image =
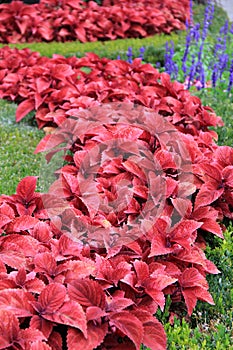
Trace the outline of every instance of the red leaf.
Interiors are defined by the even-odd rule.
[[[53,328],[53,324],[45,319],[37,315],[35,315],[31,318],[30,325],[31,328],[40,330],[45,336],[47,338],[49,337],[51,333]]]
[[[69,328],[68,331],[67,340],[68,350],[72,350],[76,348],[78,343],[80,349],[91,350],[95,349],[96,348],[103,342],[108,330],[108,326],[106,323],[101,325],[94,325],[90,323],[89,322],[87,329],[87,338],[85,339],[82,333],[79,331],[73,328]]]
[[[39,221],[33,228],[33,229],[31,232],[31,236],[38,240],[39,241],[45,243],[49,241],[52,237],[53,234],[52,233],[50,228],[48,224],[42,221]]]
[[[142,324],[136,316],[127,311],[122,311],[120,312],[111,314],[110,319],[110,324],[115,326],[133,342],[138,350],[139,350],[143,340],[144,333]]]
[[[186,268],[183,272],[181,276],[179,277],[179,281],[182,288],[199,287],[201,287],[205,289],[208,289],[208,284],[204,276],[200,274],[200,272],[195,268]]]
[[[159,321],[154,318],[154,322],[149,322],[143,325],[144,329],[144,331],[143,344],[148,347],[152,350],[165,350],[167,349],[166,338],[166,334],[162,325]]]
[[[57,265],[54,257],[51,253],[47,252],[43,253],[41,253],[36,255],[34,259],[35,268],[35,272],[43,272],[50,276],[52,276],[56,274]]]
[[[50,321],[57,323],[62,324],[76,328],[77,328],[82,331],[84,335],[86,339],[87,335],[87,323],[85,314],[82,308],[77,302],[73,301],[66,301],[62,306],[62,307],[57,310],[50,313],[47,312],[42,315],[44,318]]]
[[[126,298],[115,297],[108,305],[108,310],[115,312],[120,311],[121,311],[134,304],[133,300]]]
[[[28,230],[34,227],[39,221],[38,219],[28,215],[22,215],[24,216],[17,217],[12,223],[12,231],[17,232],[15,233],[23,231]]]
[[[62,305],[64,302],[66,295],[66,287],[61,284],[57,283],[53,283],[45,287],[43,291],[41,293],[38,299],[38,301],[43,309],[43,313],[47,314],[56,312]]]
[[[17,108],[16,113],[16,122],[18,122],[22,120],[28,113],[35,109],[35,104],[33,100],[24,100],[26,101],[21,102]]]
[[[17,187],[16,192],[26,203],[29,203],[33,198],[35,193],[37,180],[37,177],[33,176],[27,176],[20,181]]]
[[[38,341],[46,340],[46,338],[43,334],[42,332],[37,329],[29,328],[20,330],[21,336],[24,340],[29,342]]]
[[[42,341],[35,341],[37,342],[33,342],[31,345],[30,350],[52,350],[52,349],[49,345]]]
[[[222,194],[224,190],[223,188],[218,190],[209,189],[204,185],[203,185],[197,195],[195,201],[195,209],[202,207],[206,205],[209,205],[216,201]]]
[[[183,294],[188,311],[188,314],[190,317],[195,306],[198,299],[209,303],[209,304],[213,305],[215,304],[212,297],[208,291],[200,287],[195,287],[197,288],[189,288],[182,290],[182,294]]]
[[[105,309],[106,302],[105,298],[105,294],[103,291],[102,287],[95,281],[82,279],[84,280],[81,280],[73,281],[72,284],[68,284],[68,293],[71,299],[75,300],[76,301],[80,304],[85,307],[92,306],[97,306],[101,308],[101,309]]]
[[[34,301],[34,299],[32,295],[23,291],[24,290],[16,289],[6,289],[8,290],[4,290],[0,291],[0,310],[5,309],[5,310],[13,312],[15,316],[20,317],[25,317],[32,316],[34,312],[34,311],[30,303]]]
[[[19,326],[19,322],[17,318],[14,314],[14,313],[8,310],[0,309],[0,349],[5,349],[9,347],[13,342],[13,341],[18,339],[20,329]]]

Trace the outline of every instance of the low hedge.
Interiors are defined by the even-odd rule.
[[[140,47],[145,47],[144,61],[149,63],[156,64],[158,61],[162,63],[164,59],[165,48],[165,44],[168,40],[172,40],[176,46],[185,36],[185,32],[180,32],[169,35],[162,34],[148,37],[141,39],[136,38],[126,39],[119,39],[111,41],[102,42],[82,43],[78,41],[68,42],[64,45],[64,43],[58,42],[44,43],[46,42],[36,43],[31,43],[9,44],[8,47],[15,47],[19,49],[22,49],[26,47],[33,51],[37,51],[43,56],[52,57],[54,53],[67,57],[73,56],[82,57],[88,52],[95,52],[100,57],[104,57],[112,59],[116,59],[119,54],[123,60],[127,58],[126,53],[129,47],[132,47],[134,56],[138,57]],[[0,48],[4,46],[4,44],[0,44]]]

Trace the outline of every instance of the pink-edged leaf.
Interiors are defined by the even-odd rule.
[[[49,345],[42,341],[36,341],[32,343],[30,347],[30,350],[52,350],[52,349]]]
[[[111,314],[110,319],[110,324],[115,326],[132,341],[135,345],[136,349],[140,350],[140,347],[142,343],[144,334],[143,326],[140,320],[135,316],[129,312],[127,311],[122,311],[120,312]]]
[[[41,280],[39,278],[35,278],[30,280],[29,280],[24,284],[24,288],[29,292],[31,293],[35,293],[40,294],[44,288],[45,287],[45,283]]]
[[[67,269],[66,278],[66,282],[69,283],[73,283],[71,282],[80,278],[89,277],[87,276],[93,275],[96,269],[94,262],[90,260],[90,261],[74,261],[69,260],[66,264]]]
[[[12,226],[11,226],[13,231],[17,233],[23,231],[28,230],[34,227],[39,221],[37,218],[27,215],[25,215],[15,218],[13,222],[12,221]]]
[[[80,349],[91,350],[96,349],[103,342],[108,330],[108,325],[105,323],[101,325],[94,325],[91,323],[89,323],[87,329],[87,338],[85,338],[83,334],[79,330],[72,328],[68,328],[67,341],[68,349],[75,349],[75,346],[76,348],[78,343],[80,348]]]
[[[21,253],[28,257],[30,256],[34,256],[38,250],[38,241],[36,240],[32,237],[28,235],[15,234],[11,234],[5,237],[4,238],[4,250],[15,251],[19,253]]]
[[[132,161],[128,159],[127,161],[126,159],[126,161],[122,163],[122,165],[125,169],[138,177],[139,179],[146,180],[146,176],[143,170],[136,164]]]
[[[35,272],[43,272],[50,276],[52,276],[56,273],[57,265],[56,261],[54,257],[51,253],[47,252],[43,253],[40,253],[35,256],[34,260],[35,268]]]
[[[145,289],[145,292],[154,300],[156,304],[160,306],[161,310],[163,310],[165,305],[165,300],[164,293],[155,289],[149,287]]]
[[[28,176],[24,178],[19,182],[19,183],[16,190],[17,195],[18,195],[28,203],[31,201],[34,196],[34,195],[36,188],[37,181],[37,177],[33,176]]]
[[[136,273],[138,282],[137,280],[137,284],[139,285],[142,284],[143,281],[149,277],[149,267],[146,263],[142,261],[137,260],[134,262],[134,266]]]
[[[12,220],[11,218],[5,215],[0,214],[0,228],[11,222]]]
[[[13,268],[20,268],[25,266],[26,264],[26,260],[25,256],[22,252],[18,252],[15,248],[15,250],[10,250],[6,248],[7,249],[2,249],[0,252],[0,261],[9,266]]]
[[[4,309],[13,312],[15,316],[20,317],[26,317],[31,316],[35,313],[30,303],[34,301],[34,299],[32,295],[31,294],[19,289],[7,289],[9,290],[4,290],[0,291],[0,310]]]
[[[18,122],[22,120],[28,113],[34,110],[35,106],[35,102],[32,100],[26,100],[22,102],[21,102],[17,108],[16,113],[16,122]]]
[[[101,309],[105,309],[106,301],[105,293],[104,293],[102,288],[98,282],[91,280],[86,280],[85,279],[81,280],[73,281],[72,284],[68,284],[68,287],[67,287],[70,298],[76,301],[80,304],[85,307],[92,306],[97,306],[101,308]]]
[[[21,337],[26,341],[32,342],[35,341],[39,341],[46,340],[46,338],[43,334],[42,332],[37,329],[29,328],[21,330]]]
[[[155,318],[154,318],[153,322],[148,322],[143,325],[144,329],[144,335],[142,343],[146,346],[150,348],[152,350],[165,350],[167,349],[166,334],[164,329],[161,323]]]
[[[66,141],[64,134],[55,133],[53,134],[49,134],[44,137],[38,144],[34,152],[35,154],[38,153],[48,151],[52,149],[57,146]]]
[[[207,302],[212,305],[214,305],[215,304],[211,295],[207,290],[200,287],[196,287],[194,288],[189,288],[182,290],[182,294],[183,294],[188,311],[188,315],[191,316],[192,312],[196,305],[197,300],[199,300]]]
[[[52,235],[53,235],[49,226],[47,223],[40,221],[34,226],[31,232],[31,236],[38,240],[39,241],[45,243],[49,241],[52,237]]]
[[[212,233],[221,238],[224,239],[223,232],[222,234],[222,229],[219,224],[215,221],[211,219],[207,218],[205,220],[205,218],[201,220],[203,220],[203,225],[202,223],[201,229]]]
[[[43,313],[47,314],[56,312],[62,305],[64,303],[66,295],[66,289],[64,285],[58,283],[54,283],[45,287],[41,293],[38,299],[38,301],[43,309]]]
[[[53,350],[60,350],[62,349],[62,345],[63,343],[61,334],[55,331],[52,331],[52,332],[49,337],[48,342],[50,346]]]
[[[115,312],[120,311],[127,308],[128,307],[133,305],[134,304],[133,300],[127,298],[115,297],[108,305],[108,310]]]
[[[17,273],[15,280],[17,284],[23,286],[26,280],[26,272],[25,268],[20,268]]]
[[[212,204],[214,202],[221,196],[224,190],[223,188],[222,188],[218,190],[209,189],[204,185],[203,185],[197,195],[195,201],[195,209],[203,206]]]
[[[50,79],[48,80],[42,77],[40,77],[35,80],[35,81],[38,93],[41,94],[41,92],[42,92],[50,87],[51,83],[51,80]]]
[[[66,301],[62,306],[62,307],[55,311],[51,313],[43,313],[43,317],[48,320],[57,323],[62,324],[76,328],[77,328],[82,331],[84,335],[86,339],[87,335],[87,325],[86,316],[81,306],[77,302],[73,301]]]
[[[44,335],[47,339],[49,337],[53,329],[53,324],[45,319],[37,315],[35,315],[31,318],[30,322],[30,326],[31,328],[40,330]]]
[[[107,314],[106,312],[98,307],[94,306],[91,306],[86,309],[86,316],[87,322],[88,322],[92,320],[97,320],[101,318],[102,317],[106,316]]]
[[[13,341],[17,339],[20,331],[19,324],[19,322],[17,318],[14,313],[8,310],[2,309],[0,309],[0,349],[6,349],[11,345]]]
[[[195,268],[186,268],[183,272],[181,276],[179,278],[179,282],[182,288],[199,287],[201,287],[205,289],[208,289],[208,284],[204,276]]]

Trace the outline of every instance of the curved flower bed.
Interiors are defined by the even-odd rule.
[[[73,349],[78,345],[85,349],[139,349],[142,343],[153,350],[166,349],[166,337],[161,323],[153,316],[159,308],[163,310],[166,296],[171,295],[170,318],[186,307],[190,316],[198,300],[214,303],[208,289],[206,275],[220,272],[205,256],[205,237],[210,233],[223,238],[221,221],[226,217],[232,219],[233,199],[233,148],[214,143],[215,133],[208,128],[222,123],[211,109],[202,106],[201,101],[185,90],[182,84],[171,82],[167,74],[161,74],[150,65],[144,65],[137,59],[132,63],[102,59],[92,54],[81,59],[56,56],[48,59],[26,49],[21,51],[2,48],[0,54],[2,59],[0,63],[1,96],[20,103],[17,112],[18,121],[35,108],[39,128],[47,125],[58,126],[54,134],[48,135],[39,143],[36,152],[48,151],[47,159],[50,163],[57,151],[64,151],[64,160],[56,172],[56,179],[46,194],[35,192],[37,179],[29,176],[20,182],[14,196],[0,195],[0,315],[5,321],[0,328],[0,349],[11,345],[28,349]],[[128,198],[123,204],[117,199]]]
[[[158,33],[169,33],[173,30],[181,30],[185,28],[185,22],[189,15],[189,1],[185,0],[179,1],[175,0],[166,2],[162,7],[160,0],[137,2],[123,2],[117,3],[112,6],[99,6],[93,1],[86,3],[80,0],[63,0],[47,1],[45,0],[35,5],[28,5],[24,4],[20,1],[14,1],[9,4],[0,4],[0,43],[6,43],[52,41],[67,41],[78,40],[82,42],[89,42],[99,40],[107,40],[121,38],[125,38],[144,37]]]

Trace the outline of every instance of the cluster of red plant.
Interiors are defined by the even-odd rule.
[[[189,15],[189,0],[169,0],[164,3],[159,0],[134,2],[127,1],[116,3],[112,6],[99,6],[96,2],[92,1],[86,3],[81,0],[42,0],[39,4],[31,5],[24,4],[20,1],[14,1],[9,4],[0,4],[0,42],[4,43],[52,41],[59,41],[63,42],[68,41],[78,40],[82,42],[89,42],[99,40],[106,40],[131,37],[144,37],[158,33],[169,33],[173,30],[181,30],[185,28],[185,22]]]
[[[0,97],[13,100],[20,104],[17,111],[18,120],[35,108],[39,128],[48,125],[59,125],[58,132],[47,136],[39,143],[36,152],[49,151],[48,161],[54,156],[56,146],[65,151],[64,138],[68,135],[74,141],[65,157],[66,165],[57,171],[57,179],[46,194],[35,192],[37,179],[29,176],[20,182],[15,195],[0,197],[0,350],[12,346],[23,349],[74,349],[78,347],[89,350],[98,349],[140,349],[140,344],[144,344],[153,350],[166,349],[166,337],[161,323],[153,316],[159,307],[163,310],[166,296],[170,295],[172,303],[170,308],[171,320],[178,309],[186,306],[190,316],[198,299],[213,304],[205,274],[219,272],[212,262],[205,257],[205,238],[208,232],[223,238],[220,221],[225,217],[232,218],[233,198],[233,148],[225,146],[217,146],[214,141],[215,133],[209,130],[209,126],[221,125],[221,119],[209,108],[203,107],[199,99],[190,95],[181,84],[171,82],[167,74],[161,74],[150,65],[142,65],[138,58],[132,63],[102,59],[93,54],[83,58],[66,58],[56,55],[51,59],[42,57],[26,49],[21,51],[7,48],[0,49]],[[91,177],[86,176],[83,167],[92,175],[103,144],[104,156],[95,176],[96,189],[99,197],[108,205],[100,206],[96,212],[87,198],[92,196]],[[121,208],[116,203],[117,185],[125,181],[132,194],[130,202]],[[135,235],[135,240],[120,240],[114,246],[106,239],[100,247],[98,238],[110,233],[112,229],[125,237]],[[126,114],[132,118],[131,124],[118,120],[114,111],[120,104],[125,106]],[[115,154],[111,142],[119,139],[128,140],[127,145],[118,145],[122,151],[121,155]],[[65,200],[65,209],[51,219],[49,208],[63,206]],[[160,213],[153,225],[149,225],[162,201],[163,205]],[[134,220],[142,212],[140,234]],[[147,150],[153,156],[147,161],[141,155],[142,149],[145,155]],[[86,123],[92,121],[93,130],[85,130]],[[174,130],[168,126],[173,125],[176,132],[175,138],[170,138]],[[111,210],[111,201],[118,207],[117,211]],[[141,118],[140,125],[132,122]],[[156,135],[150,132],[156,126]],[[82,67],[91,69],[89,74]],[[95,121],[101,122],[95,127]],[[124,194],[129,189],[123,188]]]

